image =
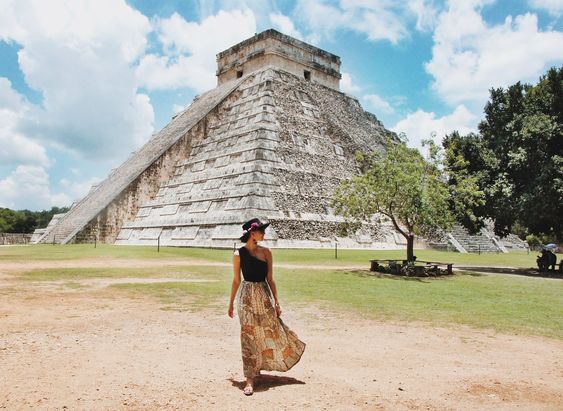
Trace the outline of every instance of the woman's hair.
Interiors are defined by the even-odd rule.
[[[259,228],[257,229],[252,229],[248,231],[245,232],[241,238],[240,236],[240,241],[244,243],[247,243],[250,238],[251,234],[251,232],[255,231],[259,231],[263,233],[265,233],[265,228]]]

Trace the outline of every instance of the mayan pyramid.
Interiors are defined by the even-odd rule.
[[[396,139],[395,135],[384,128],[374,115],[363,110],[357,99],[339,91],[340,57],[273,30],[266,30],[216,55],[218,87],[197,97],[187,109],[174,117],[172,121],[88,194],[42,234],[39,242],[65,243],[97,240],[101,242],[120,244],[157,244],[175,246],[232,247],[241,234],[240,224],[256,216],[272,223],[266,235],[267,245],[274,247],[332,247],[336,240],[341,247],[376,247],[395,242],[391,230],[376,224],[366,224],[357,232],[346,231],[343,218],[334,214],[330,206],[332,194],[340,181],[358,172],[354,158],[357,151],[383,150],[387,138]]]

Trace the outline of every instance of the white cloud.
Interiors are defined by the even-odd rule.
[[[26,114],[28,110],[28,105],[22,96],[12,89],[11,83],[8,79],[0,77],[0,162],[4,165],[29,164],[36,164],[45,166],[49,164],[49,160],[45,149],[41,144],[26,137],[17,130],[18,123]]]
[[[433,88],[442,99],[451,104],[466,103],[481,108],[486,101],[490,87],[505,87],[518,81],[535,82],[551,65],[563,63],[563,33],[555,31],[543,31],[538,28],[537,16],[528,13],[513,18],[509,15],[501,25],[488,26],[479,13],[480,2],[476,5],[469,2],[451,2],[448,10],[440,15],[434,35],[434,45],[432,51],[432,58],[426,65],[426,71],[434,77]]]
[[[74,201],[82,198],[89,192],[93,185],[97,184],[102,180],[96,177],[89,178],[91,179],[80,181],[74,181],[64,178],[59,181],[60,187],[64,189],[64,193],[65,197],[70,198]],[[72,204],[69,201],[68,205]]]
[[[41,105],[31,106],[25,118],[20,119],[18,128],[26,136],[45,143],[63,146],[84,156],[94,158],[120,155],[139,145],[151,135],[154,113],[147,96],[138,92],[133,67],[146,46],[146,36],[151,29],[148,19],[123,1],[105,0],[55,1],[47,2],[39,0],[15,1],[6,0],[3,5],[0,17],[0,39],[17,43],[21,48],[18,53],[19,64],[28,85],[42,94],[43,98]]]
[[[0,207],[5,207],[13,209],[28,209],[32,210],[47,209],[53,206],[63,206],[70,205],[71,200],[67,195],[60,193],[51,193],[49,186],[48,175],[44,168],[40,166],[30,165],[20,165],[8,176],[4,179],[0,181],[0,192],[3,194],[0,197]]]
[[[59,181],[62,192],[52,192],[49,176],[45,168],[37,165],[20,165],[5,178],[0,181],[0,207],[5,207],[13,209],[27,209],[34,210],[49,209],[53,206],[70,206],[72,202],[85,196],[93,185],[101,181],[97,178],[93,178],[83,181],[74,181],[64,178]]]
[[[376,112],[380,111],[386,114],[390,114],[394,112],[393,107],[384,99],[380,96],[376,94],[369,94],[363,96],[363,100],[366,102],[369,107],[373,108]]]
[[[186,108],[186,106],[181,105],[177,104],[173,104],[172,110],[174,114],[177,114],[185,110]]]
[[[549,14],[554,16],[559,17],[563,15],[563,1],[559,0],[529,0],[530,6],[538,9],[542,9],[546,10]]]
[[[409,11],[413,13],[416,17],[416,29],[419,31],[427,31],[433,29],[437,16],[438,11],[434,6],[432,1],[424,0],[409,0],[407,3],[407,7]]]
[[[397,133],[405,133],[409,140],[408,145],[413,147],[422,148],[421,141],[435,136],[435,142],[440,143],[444,136],[456,130],[462,134],[466,134],[470,132],[476,132],[476,127],[478,118],[463,105],[459,105],[451,114],[441,117],[436,117],[436,114],[432,112],[427,112],[420,109],[415,112],[408,115],[397,123],[391,130]]]
[[[416,19],[416,29],[420,31],[427,31],[433,27],[437,13],[432,0],[410,0],[406,2],[400,2],[389,0],[341,0],[337,3],[329,3],[323,0],[298,0],[294,15],[303,22],[313,32],[331,38],[337,30],[351,30],[365,35],[368,40],[373,41],[385,40],[395,44],[409,36],[408,26],[412,20]]]
[[[150,54],[143,57],[137,70],[137,77],[141,83],[150,90],[188,87],[200,92],[213,88],[216,83],[215,73],[216,67],[216,54],[245,39],[255,34],[256,30],[256,23],[253,11],[245,10],[221,11],[217,14],[206,18],[200,23],[187,21],[177,13],[168,18],[163,19],[157,18],[154,23],[158,38],[164,49],[164,55]]]
[[[13,90],[12,85],[9,79],[0,76],[0,109],[14,111],[19,111],[24,104],[24,99],[17,91]]]
[[[360,87],[354,82],[350,74],[346,72],[341,72],[342,77],[340,81],[340,89],[345,93],[352,94],[356,93],[360,91]]]
[[[304,37],[295,27],[292,21],[289,17],[284,15],[280,13],[272,13],[268,16],[274,28],[278,29],[281,32],[285,34],[304,41]]]
[[[341,0],[339,5],[328,4],[321,0],[299,0],[296,9],[296,16],[305,22],[312,32],[320,33],[328,37],[332,36],[335,31],[343,29],[355,31],[364,34],[370,41],[387,40],[394,44],[408,35],[406,26],[397,13],[396,5],[402,3],[395,3],[388,1],[373,1]]]

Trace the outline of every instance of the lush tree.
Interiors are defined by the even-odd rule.
[[[477,201],[480,195],[474,183],[460,174],[454,184],[448,170],[443,168],[438,147],[430,143],[429,158],[425,160],[417,149],[411,148],[402,143],[389,142],[385,153],[359,154],[357,159],[361,167],[361,174],[341,183],[334,195],[333,202],[336,212],[355,222],[371,220],[380,216],[385,216],[390,220],[394,227],[407,240],[407,260],[412,261],[414,254],[413,248],[415,235],[432,236],[439,230],[451,227],[458,214],[465,214],[464,203]],[[449,188],[446,183],[448,179],[452,180]]]
[[[494,221],[496,234],[507,235],[515,226],[524,228],[525,233],[553,235],[563,239],[563,132],[563,68],[549,70],[536,86],[516,84],[507,88],[491,89],[489,101],[485,107],[485,119],[479,124],[479,134],[470,134],[464,137],[455,132],[444,139],[449,167],[453,167],[459,157],[464,160],[460,169],[476,178],[485,195],[485,203],[473,209],[475,220],[474,228],[478,228],[484,219],[489,218]]]
[[[52,207],[50,210],[37,211],[21,210],[13,210],[6,208],[0,208],[0,232],[13,233],[32,233],[37,228],[42,228],[47,226],[54,214],[63,213],[69,210],[67,208]]]

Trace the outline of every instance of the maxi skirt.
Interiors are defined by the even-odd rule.
[[[254,282],[242,281],[238,304],[238,312],[241,328],[241,343],[244,375],[248,378],[253,378],[259,374],[261,370],[270,371],[286,371],[290,369],[300,360],[305,348],[305,343],[299,340],[296,334],[287,327],[277,315],[272,302],[270,290],[266,282]]]

